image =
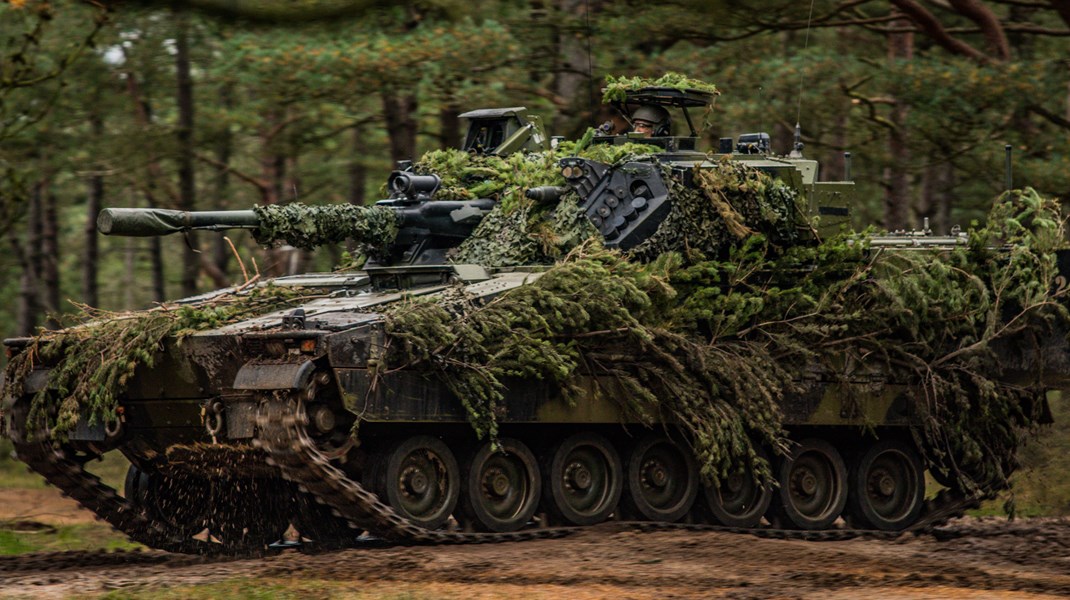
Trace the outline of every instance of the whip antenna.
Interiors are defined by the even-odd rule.
[[[797,116],[795,130],[795,137],[792,155],[796,155],[801,156],[802,145],[801,138],[801,105],[804,81],[804,75],[800,68],[799,81],[799,88],[797,96]],[[814,4],[814,0],[811,0],[807,22],[806,32],[804,42],[804,53],[808,48],[808,44],[811,26]]]

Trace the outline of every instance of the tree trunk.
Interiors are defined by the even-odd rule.
[[[161,239],[158,237],[150,237],[149,244],[154,302],[161,303],[167,301],[164,265],[162,251]]]
[[[409,93],[400,94],[392,90],[382,89],[381,94],[384,117],[390,145],[391,157],[395,164],[399,161],[406,160],[414,160],[416,152],[416,139],[418,127],[416,116],[418,105],[417,95]]]
[[[98,268],[99,264],[99,240],[96,225],[97,216],[101,209],[104,195],[104,184],[103,177],[99,175],[93,175],[89,177],[87,199],[87,219],[84,231],[85,235],[85,249],[82,266],[82,288],[83,300],[87,305],[95,307],[99,306]],[[99,114],[92,112],[90,116],[90,124],[92,133],[95,139],[100,140],[104,134],[103,121]]]
[[[299,201],[301,188],[298,166],[299,161],[294,149],[289,156],[285,157],[285,175],[284,186],[287,199],[285,203]],[[291,247],[285,247],[286,254],[284,274],[293,275],[302,272],[306,257],[304,251]]]
[[[178,125],[176,131],[178,150],[179,210],[188,211],[195,210],[195,181],[193,136],[194,120],[193,84],[191,75],[189,49],[189,27],[188,14],[180,9],[174,12],[176,27],[175,54],[175,64],[177,79],[176,101],[178,110]],[[195,231],[187,234],[186,244],[183,248],[183,267],[181,281],[181,292],[184,297],[197,295],[197,280],[200,270]]]
[[[123,256],[124,262],[123,279],[122,277],[123,289],[123,303],[122,305],[125,310],[134,310],[137,306],[137,300],[135,292],[138,286],[137,275],[137,238],[129,237],[124,240]]]
[[[557,8],[560,14],[559,20],[567,26],[557,28],[557,58],[552,85],[552,90],[555,95],[568,100],[569,104],[556,114],[553,123],[553,132],[580,132],[593,123],[594,117],[593,111],[598,107],[597,99],[591,98],[591,58],[587,51],[587,32],[585,28],[590,8],[588,0],[559,0]],[[578,123],[576,119],[582,115],[588,116]]]
[[[149,242],[153,296],[154,302],[165,302],[166,294],[161,244],[159,237],[150,237]],[[133,71],[126,71],[127,90],[133,103],[137,122],[146,129],[150,126],[152,110],[150,104],[142,93],[136,76]],[[155,192],[163,180],[163,171],[157,156],[149,156],[146,165],[146,181],[143,192],[149,208],[158,208]]]
[[[352,145],[351,154],[348,166],[349,184],[348,202],[354,205],[363,206],[366,202],[367,166],[365,162],[365,156],[367,152],[367,147],[364,136],[365,132],[360,125],[352,127]]]
[[[261,200],[263,205],[274,205],[281,203],[285,164],[277,137],[284,128],[283,117],[277,109],[271,109],[265,116],[260,133],[261,154],[260,159]],[[263,259],[259,267],[262,273],[267,276],[282,275],[285,261],[277,249],[270,248],[264,250],[262,254]],[[254,275],[253,270],[250,269],[249,277]]]
[[[830,146],[833,151],[823,163],[823,172],[819,173],[820,181],[846,181],[846,158],[843,152],[850,151],[847,147],[848,141],[848,117],[849,109],[845,107],[834,118],[832,130],[832,142]]]
[[[979,0],[949,0],[950,5],[958,12],[978,25],[984,38],[989,55],[993,56],[1000,61],[1007,61],[1010,57],[1010,48],[1002,25],[994,13]]]
[[[36,281],[32,271],[32,267],[22,251],[18,238],[10,230],[9,235],[15,253],[20,256],[21,267],[19,279],[19,292],[16,310],[16,323],[14,335],[22,337],[32,335],[35,331],[39,309],[37,302]]]
[[[299,169],[299,158],[296,154],[296,150],[292,150],[290,154],[284,158],[285,165],[284,170],[286,176],[283,185],[284,189],[283,192],[285,199],[283,203],[296,202],[302,201],[302,188],[301,177]]]
[[[40,312],[38,277],[41,228],[41,186],[36,184],[30,195],[25,244],[21,244],[17,237],[12,232],[11,237],[12,249],[21,267],[18,302],[16,314],[16,336],[28,336],[34,334]]]
[[[905,123],[909,108],[901,99],[897,99],[892,109],[890,120],[893,125],[888,141],[890,163],[884,174],[885,185],[884,224],[889,230],[904,229],[910,226],[910,213],[911,203],[910,176],[907,169],[910,157],[906,136]],[[911,32],[890,34],[888,38],[888,57],[891,62],[912,60],[914,40]],[[905,18],[892,23],[901,26],[910,26]]]
[[[924,176],[922,194],[918,208],[918,218],[928,217],[930,228],[938,235],[947,235],[950,230],[950,211],[952,203],[952,191],[954,183],[954,169],[950,162],[931,164],[926,170]]]
[[[261,196],[261,204],[270,205],[278,204],[280,199],[279,181],[281,181],[280,171],[282,167],[281,158],[275,147],[276,143],[275,136],[281,126],[281,118],[276,110],[271,110],[265,116],[264,123],[259,133],[261,150],[260,159],[260,179],[263,184],[260,188]]]
[[[441,106],[439,111],[440,131],[440,147],[443,149],[455,149],[459,148],[461,144],[460,133],[460,120],[458,116],[460,112],[456,106],[451,103],[448,103]]]
[[[60,327],[59,318],[61,297],[59,267],[59,251],[57,198],[51,188],[51,182],[47,180],[41,198],[43,202],[41,213],[41,238],[40,273],[41,293],[39,297],[47,318],[46,325],[49,329],[56,329]]]
[[[216,160],[224,167],[217,170],[214,184],[215,196],[213,204],[217,205],[219,209],[229,208],[229,173],[228,169],[232,152],[233,138],[228,128],[223,130],[217,142],[215,150]],[[216,286],[221,287],[225,286],[229,277],[228,269],[232,252],[224,234],[216,234],[214,238],[213,254],[211,268],[206,269]],[[231,84],[224,84],[220,91],[220,103],[226,110],[233,106]]]

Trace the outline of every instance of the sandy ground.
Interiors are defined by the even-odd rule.
[[[312,555],[291,550],[264,559],[208,562],[158,553],[133,558],[118,556],[87,561],[75,554],[50,558],[46,567],[9,568],[0,574],[0,597],[90,597],[118,589],[157,590],[175,586],[219,582],[247,576],[277,582],[318,580],[345,583],[344,589],[360,590],[364,597],[410,595],[416,598],[797,598],[829,600],[855,598],[1033,598],[1070,597],[1070,520],[963,519],[939,530],[938,535],[904,536],[894,541],[863,540],[814,542],[760,539],[749,535],[675,530],[640,532],[621,524],[605,524],[561,539],[490,545],[435,547],[369,547]],[[55,523],[91,520],[91,516],[50,490],[0,490],[0,519],[29,518]]]
[[[54,488],[42,489],[0,489],[0,522],[19,521],[31,521],[54,525],[64,525],[93,522],[93,517],[91,513],[83,509],[74,501],[64,497]]]

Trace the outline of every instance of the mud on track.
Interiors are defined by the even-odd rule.
[[[318,555],[291,550],[261,559],[217,561],[161,553],[121,554],[106,556],[77,553],[0,559],[0,597],[89,597],[119,588],[150,590],[247,578],[273,582],[306,581],[353,582],[343,587],[373,597],[378,593],[395,598],[400,591],[420,597],[493,598],[497,597],[590,598],[849,598],[870,597],[897,598],[1033,598],[1070,596],[1070,520],[1037,519],[1020,521],[963,519],[940,529],[935,535],[906,536],[894,541],[863,540],[814,542],[761,539],[749,535],[677,530],[640,532],[626,526],[606,524],[561,539],[490,545],[429,547],[381,547],[376,545]]]

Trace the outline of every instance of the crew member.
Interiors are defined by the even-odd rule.
[[[663,107],[656,105],[642,105],[633,112],[631,117],[632,123],[632,133],[640,134],[643,137],[657,137],[670,135],[671,125],[671,119],[667,110]]]

